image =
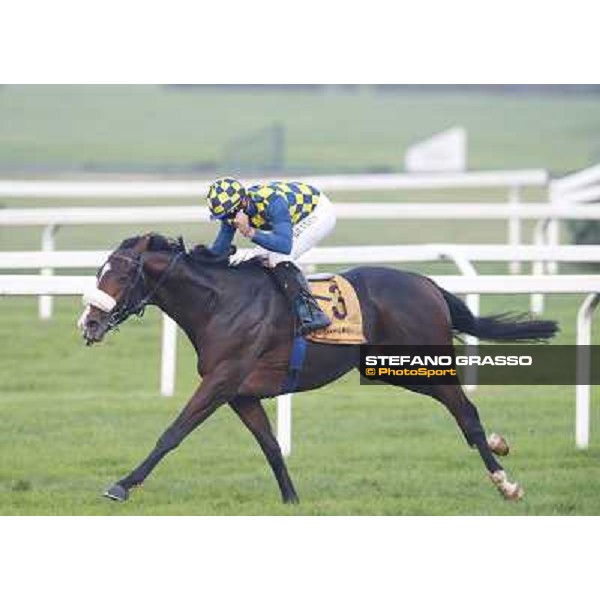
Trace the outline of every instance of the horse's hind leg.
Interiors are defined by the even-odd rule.
[[[284,461],[279,444],[273,433],[268,418],[259,399],[249,397],[239,396],[229,402],[232,408],[255,437],[270,465],[277,480],[284,503],[298,503],[298,498]]]
[[[493,482],[504,497],[509,500],[520,500],[523,496],[523,491],[519,484],[510,482],[507,477],[505,472],[493,454],[494,450],[499,454],[505,454],[509,451],[503,447],[488,442],[477,408],[472,404],[464,393],[460,385],[450,384],[431,386],[426,393],[434,397],[447,407],[456,420],[469,446],[476,447],[488,471]]]

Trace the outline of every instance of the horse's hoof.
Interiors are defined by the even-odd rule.
[[[499,456],[506,456],[510,453],[510,448],[505,438],[497,433],[492,433],[488,438],[487,442],[490,449],[493,453]]]
[[[525,494],[523,489],[519,484],[515,482],[514,486],[515,486],[513,492],[504,497],[508,500],[517,502],[522,500],[523,499]]]
[[[498,490],[505,499],[511,501],[519,501],[523,499],[524,495],[524,489],[516,482],[510,482],[506,474],[503,470],[493,472],[490,476],[493,482],[496,486]]]
[[[297,495],[294,495],[283,499],[284,504],[293,505],[295,505],[299,504],[299,499]]]
[[[127,500],[129,496],[129,491],[119,484],[114,484],[104,492],[103,496],[117,502],[123,502]]]

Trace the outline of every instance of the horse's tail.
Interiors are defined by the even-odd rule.
[[[511,341],[519,342],[528,341],[538,341],[553,338],[559,329],[557,321],[546,320],[533,320],[526,317],[526,315],[506,313],[485,317],[476,317],[462,300],[458,297],[438,286],[449,308],[451,316],[453,329],[459,332],[465,333],[484,340]]]

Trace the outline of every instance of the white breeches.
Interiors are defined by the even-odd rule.
[[[231,257],[231,262],[236,263],[260,256],[267,258],[270,268],[281,262],[288,261],[293,262],[316,245],[334,229],[336,222],[336,216],[332,203],[326,195],[321,192],[317,206],[312,213],[294,226],[292,231],[293,239],[292,249],[289,255],[272,252],[260,247],[249,250],[241,250]]]

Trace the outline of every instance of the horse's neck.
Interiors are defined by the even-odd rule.
[[[210,274],[201,275],[191,272],[187,266],[182,264],[177,266],[173,271],[158,288],[151,301],[179,325],[195,343],[201,335],[205,325],[211,316],[211,307],[215,292]],[[150,278],[150,285],[155,285],[160,278],[160,273]]]
[[[210,340],[206,334],[210,321],[217,312],[229,311],[235,315],[256,300],[264,287],[265,281],[260,277],[260,273],[242,273],[208,266],[204,268],[196,270],[182,262],[165,280],[158,289],[152,302],[173,319],[185,332],[198,350],[201,342],[204,347]],[[160,274],[154,276],[153,285],[159,280]],[[250,290],[251,279],[257,282]],[[261,308],[261,318],[263,313]]]

